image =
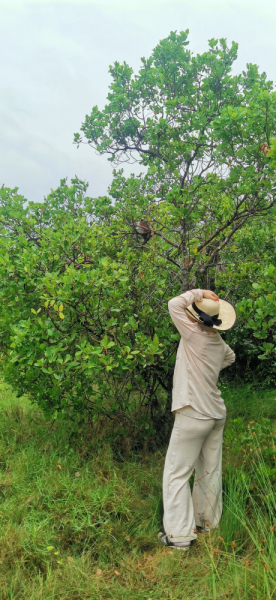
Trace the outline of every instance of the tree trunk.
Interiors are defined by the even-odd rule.
[[[190,271],[189,262],[190,262],[188,257],[184,257],[184,266],[182,272],[183,277],[182,278],[182,293],[184,293],[189,290],[189,277]]]

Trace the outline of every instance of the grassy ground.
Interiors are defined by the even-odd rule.
[[[248,438],[252,420],[260,424],[267,417],[263,448],[273,462],[274,441],[267,443],[266,435],[273,441],[273,429],[276,416],[276,391],[253,393],[249,386],[222,389],[229,410],[225,433],[223,466],[224,508],[219,530],[198,537],[198,542],[187,554],[159,547],[156,537],[162,523],[161,484],[165,450],[150,455],[130,456],[123,461],[96,431],[85,432],[65,423],[46,424],[37,407],[31,407],[26,399],[18,399],[2,384],[0,394],[0,600],[73,600],[94,599],[161,600],[224,599],[262,600],[276,598],[276,546],[274,532],[276,509],[275,476],[272,469],[262,471],[262,455],[253,449],[256,438]]]

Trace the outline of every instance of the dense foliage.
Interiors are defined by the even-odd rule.
[[[76,181],[70,189],[63,181],[61,187],[47,198],[43,206],[30,203],[24,209],[24,199],[16,195],[16,191],[2,189],[2,212],[5,216],[6,235],[2,235],[0,260],[1,348],[5,376],[20,393],[29,393],[51,415],[88,411],[95,418],[100,414],[124,416],[131,406],[133,417],[137,403],[139,415],[133,425],[143,430],[149,429],[149,419],[160,406],[155,391],[159,385],[159,369],[170,370],[170,359],[174,352],[177,335],[166,317],[166,301],[172,292],[167,272],[159,269],[161,261],[153,251],[150,261],[145,254],[139,260],[126,241],[122,243],[120,236],[113,235],[112,227],[102,225],[91,217],[93,203],[85,196],[86,186]],[[148,407],[145,415],[140,413],[144,405]]]
[[[216,273],[214,284],[219,295],[223,297],[227,296],[236,305],[238,320],[234,328],[228,332],[226,338],[229,344],[234,347],[237,355],[237,362],[229,375],[234,376],[238,373],[243,378],[265,386],[271,383],[275,384],[275,360],[273,352],[264,349],[264,344],[270,344],[274,334],[273,326],[274,322],[275,308],[270,292],[273,292],[275,279],[274,270],[276,255],[275,219],[272,215],[271,220],[245,227],[238,233],[233,244],[228,246],[223,258],[224,262],[220,271]]]
[[[275,308],[276,302],[276,269],[272,264],[268,264],[264,269],[260,277],[252,283],[252,288],[248,297],[242,298],[237,305],[237,310],[240,317],[241,324],[239,334],[242,334],[247,344],[250,348],[250,353],[246,347],[240,353],[242,358],[247,355],[247,360],[251,369],[255,367],[259,378],[266,385],[271,382],[275,385],[276,379],[275,373],[276,359],[276,312]],[[237,333],[232,332],[232,337],[237,339]],[[262,361],[259,365],[257,361]]]

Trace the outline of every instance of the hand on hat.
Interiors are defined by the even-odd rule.
[[[217,295],[213,292],[209,290],[202,290],[203,298],[205,298],[210,299],[215,301],[219,301],[219,299]]]

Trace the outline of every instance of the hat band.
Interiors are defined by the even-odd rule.
[[[198,308],[194,302],[192,306],[194,310],[199,316],[201,320],[204,324],[205,325],[209,327],[218,326],[222,324],[222,320],[218,319],[219,314],[212,316],[209,315],[203,311]]]

